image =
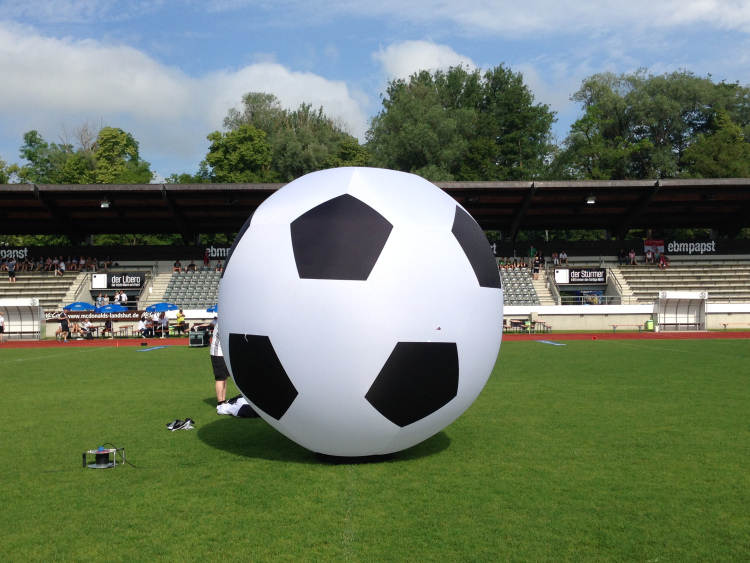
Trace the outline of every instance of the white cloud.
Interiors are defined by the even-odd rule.
[[[718,29],[734,29],[750,33],[750,3],[745,0],[633,0],[626,2],[619,0],[577,0],[573,2],[561,2],[557,0],[528,0],[522,3],[514,0],[431,0],[382,0],[375,2],[368,0],[276,0],[276,9],[283,11],[293,9],[316,19],[339,17],[343,14],[365,17],[381,17],[423,24],[441,22],[458,24],[464,32],[500,33],[509,36],[519,37],[531,33],[545,32],[575,33],[587,30],[591,32],[616,29],[630,29],[636,32],[648,29],[663,29],[693,25],[705,25]],[[268,7],[266,0],[215,0],[209,4],[219,11]]]
[[[432,72],[439,70],[446,70],[452,66],[464,65],[472,68],[476,67],[469,57],[460,55],[447,45],[440,45],[427,41],[405,41],[382,48],[377,52],[373,53],[373,60],[380,63],[385,74],[388,79],[405,79],[420,70],[428,70]]]
[[[179,69],[161,64],[142,52],[128,46],[107,44],[91,40],[57,39],[43,36],[32,28],[0,22],[0,111],[3,139],[16,138],[15,151],[20,145],[23,132],[36,128],[48,141],[55,141],[62,127],[74,128],[87,119],[128,130],[139,141],[142,156],[147,159],[189,162],[194,170],[205,155],[207,147],[206,134],[220,128],[228,109],[238,104],[243,94],[250,91],[261,91],[275,94],[285,107],[296,107],[303,102],[322,107],[326,114],[345,123],[352,134],[363,139],[366,126],[366,97],[358,92],[352,92],[344,82],[327,80],[312,73],[294,72],[274,62],[258,62],[239,69],[218,71],[196,78],[189,76]],[[178,170],[158,170],[163,175],[191,170]],[[7,147],[0,146],[0,153],[5,152],[8,161]]]

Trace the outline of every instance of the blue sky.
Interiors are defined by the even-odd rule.
[[[381,109],[381,96],[389,80],[406,77],[419,69],[443,69],[460,64],[487,69],[503,64],[522,73],[537,102],[547,103],[559,115],[555,130],[561,142],[581,109],[568,100],[586,76],[605,71],[620,73],[645,68],[656,74],[683,68],[714,79],[750,85],[750,0],[578,0],[527,0],[523,3],[504,0],[325,0],[0,0],[0,159],[18,163],[23,133],[34,128],[50,143],[72,138],[83,123],[119,127],[133,134],[140,145],[141,154],[160,178],[173,173],[195,172],[208,149],[207,133],[221,129],[222,119],[247,91],[275,93],[285,107],[296,108],[302,101],[323,107],[326,114],[339,120],[363,142],[369,119]]]

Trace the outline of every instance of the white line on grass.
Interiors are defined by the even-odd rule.
[[[748,359],[750,356],[739,356],[704,352],[692,350],[677,349],[661,346],[651,346],[633,343],[632,341],[622,340],[610,340],[606,341],[620,344],[624,346],[629,346],[641,348],[646,348],[650,350],[671,351],[671,352],[688,353],[708,356],[713,357],[721,357],[735,359]],[[650,341],[654,343],[657,341]]]
[[[14,363],[19,362],[27,361],[44,359],[63,356],[67,356],[82,353],[92,352],[107,348],[90,348],[85,350],[72,350],[68,353],[55,354],[44,356],[37,356],[30,358],[22,358],[11,360],[0,361],[0,364]]]

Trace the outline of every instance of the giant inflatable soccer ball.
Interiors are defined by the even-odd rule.
[[[256,411],[272,426],[297,443],[313,451],[334,456],[367,456],[396,452],[416,444],[439,432],[464,412],[480,393],[494,366],[502,338],[502,291],[496,262],[481,228],[461,206],[431,183],[414,175],[381,169],[341,168],[311,173],[283,187],[260,206],[239,233],[225,267],[219,293],[220,339],[227,364],[235,383]]]

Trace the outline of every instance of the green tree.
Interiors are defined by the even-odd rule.
[[[303,103],[295,110],[284,110],[275,95],[264,93],[252,92],[243,96],[242,109],[230,109],[223,123],[225,128],[231,131],[237,130],[241,125],[250,125],[266,134],[265,138],[271,149],[271,162],[268,176],[281,181],[290,181],[307,173],[336,165],[357,166],[368,161],[366,150],[361,148],[355,139],[344,131],[343,127],[333,119],[324,114],[322,108],[314,110],[311,105]]]
[[[20,156],[29,162],[18,169],[19,180],[23,183],[52,184],[62,182],[61,170],[73,149],[69,145],[61,144],[47,143],[36,130],[32,130],[23,135],[24,143],[20,150]]]
[[[598,179],[648,179],[678,177],[686,171],[685,151],[704,134],[709,132],[713,119],[717,112],[723,110],[742,128],[750,128],[750,89],[735,84],[715,83],[708,77],[699,77],[688,71],[683,70],[661,75],[648,74],[644,69],[634,73],[617,75],[610,73],[597,74],[585,79],[581,87],[571,98],[582,105],[583,114],[573,125],[553,164],[554,176],[562,178]]]
[[[554,115],[545,104],[534,104],[534,98],[520,75],[501,65],[482,74],[479,69],[470,71],[463,67],[455,67],[430,74],[427,70],[416,73],[407,80],[397,80],[390,82],[383,100],[383,109],[371,121],[367,136],[367,146],[376,165],[419,174],[431,180],[511,180],[541,177],[545,172],[545,159],[552,149],[549,141]]]
[[[7,165],[7,163],[0,158],[0,184],[5,184],[9,183],[10,178],[13,173],[12,165]]]
[[[726,110],[719,110],[714,120],[712,133],[699,137],[697,141],[686,149],[684,156],[684,160],[687,166],[686,176],[700,178],[743,178],[750,177],[750,145],[742,132],[741,127],[733,123]]]
[[[124,184],[150,182],[153,176],[149,163],[141,159],[138,150],[138,144],[132,135],[116,128],[106,127],[100,130],[93,144],[87,144],[75,147],[67,143],[58,144],[48,143],[35,131],[30,131],[23,135],[24,143],[20,150],[20,155],[28,162],[17,170],[20,182],[46,184],[73,183],[84,184],[92,183],[105,184],[119,183]]]
[[[130,133],[126,132],[119,128],[105,127],[99,133],[93,148],[94,172],[94,183],[105,184],[125,184],[148,183],[152,180],[153,174],[150,170],[150,164],[140,158],[138,144]]]
[[[270,169],[271,161],[271,147],[267,141],[265,133],[251,125],[244,124],[231,131],[224,133],[216,131],[208,135],[211,145],[205,159],[206,166],[210,168],[210,177],[213,182],[226,183],[253,183],[277,181],[274,174]]]

